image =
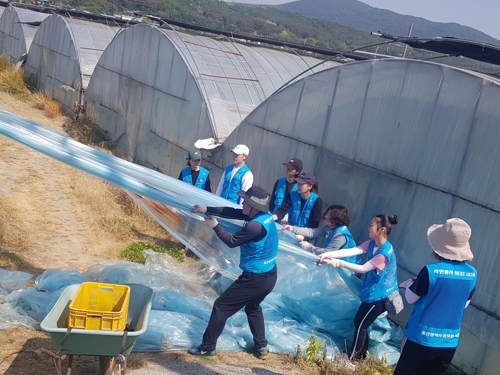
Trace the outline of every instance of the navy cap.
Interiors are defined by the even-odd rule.
[[[287,162],[282,164],[285,165],[286,165],[288,169],[297,171],[296,173],[300,174],[303,168],[303,163],[301,159],[297,158],[292,158],[294,159],[291,159]]]
[[[315,176],[311,173],[302,173],[296,178],[295,179],[296,182],[299,183],[303,184],[306,183],[313,185],[317,182],[316,181]]]

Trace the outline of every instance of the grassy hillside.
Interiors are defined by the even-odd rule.
[[[347,51],[383,41],[379,38],[371,36],[368,32],[356,30],[338,23],[325,20],[311,18],[295,13],[268,6],[251,6],[215,0],[120,0],[112,2],[108,0],[72,0],[64,6],[98,13],[114,14],[128,12],[136,12],[168,18],[237,33],[254,34],[290,42],[332,49],[339,51]],[[297,2],[285,4],[278,7],[298,7],[303,10],[305,5],[307,15],[319,13],[325,16],[336,17],[342,22],[351,19],[354,26],[367,30],[379,30],[393,34],[406,34],[409,23],[403,22],[401,27],[397,17],[390,20],[378,17],[381,11],[385,16],[401,16],[392,12],[379,10],[355,0],[303,0]],[[392,44],[366,49],[367,51],[396,56],[403,56],[404,46]],[[438,29],[423,30],[421,25],[445,25],[419,19],[421,23],[414,21],[414,30],[413,35],[424,36],[436,35]],[[428,52],[409,48],[405,57],[419,59],[433,56]],[[447,63],[456,66],[466,68],[477,68],[475,63],[469,67],[470,62],[463,59],[455,59]],[[495,40],[476,30],[455,24],[461,30],[471,30],[490,43]],[[446,35],[471,39],[475,39],[469,34],[463,35],[457,32]],[[369,26],[372,21],[376,26]]]
[[[363,30],[368,32],[380,30],[385,33],[401,36],[406,36],[411,22],[413,26],[412,36],[421,37],[434,37],[438,36],[459,38],[492,44],[500,46],[500,41],[484,33],[470,27],[460,25],[456,23],[444,23],[434,22],[421,18],[407,15],[403,15],[387,10],[375,8],[356,0],[302,0],[276,6],[276,8],[298,13],[308,17],[328,20],[334,22],[359,30]]]
[[[127,10],[164,17],[227,31],[261,35],[286,41],[344,51],[375,43],[380,40],[367,33],[324,20],[315,20],[293,13],[266,7],[252,7],[212,0],[120,0],[112,2],[107,0],[72,0],[65,6],[79,10],[85,10],[96,13],[117,14]]]

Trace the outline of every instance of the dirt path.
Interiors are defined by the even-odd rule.
[[[84,223],[80,222],[74,214],[79,210],[73,199],[68,199],[66,192],[71,186],[71,175],[75,173],[74,169],[27,147],[1,136],[0,141],[1,154],[0,159],[0,193],[6,195],[4,201],[6,208],[13,215],[8,225],[12,228],[9,232],[18,237],[13,240],[19,254],[38,269],[55,268],[66,268],[70,265],[80,265],[85,268],[101,259],[98,255],[88,250]],[[62,125],[65,119],[61,117],[51,121],[38,110],[32,109],[27,103],[19,102],[3,93],[0,96],[0,108],[32,119],[62,132]]]
[[[0,266],[12,270],[21,270],[39,275],[49,268],[86,270],[89,266],[104,259],[116,259],[119,252],[129,243],[142,238],[154,239],[158,242],[173,243],[170,236],[143,214],[124,212],[123,201],[127,200],[118,190],[96,179],[0,135],[0,223],[3,231],[0,235],[0,262],[2,252],[10,257]],[[260,374],[264,375],[310,373],[295,366],[288,356],[271,355],[265,363],[246,353],[222,354],[219,360],[210,362],[193,358],[184,352],[153,354],[133,354],[129,356],[129,369],[127,373],[132,375],[173,374],[211,375],[216,374]],[[0,332],[0,369],[0,374],[14,375],[55,374],[51,361],[45,357],[35,357],[25,352],[42,347],[54,348],[53,343],[44,332],[16,328]],[[20,102],[0,91],[0,108],[33,120],[63,132],[63,124],[67,119],[62,117],[52,120],[45,117],[41,111],[31,108],[28,103]],[[73,374],[98,374],[97,358],[89,357],[76,358]]]

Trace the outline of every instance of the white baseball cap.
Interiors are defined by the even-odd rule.
[[[249,154],[249,149],[246,145],[240,144],[233,149],[232,148],[232,152],[233,152],[238,155],[243,154],[248,156]]]

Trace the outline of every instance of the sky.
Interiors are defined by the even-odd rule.
[[[453,22],[472,27],[485,33],[497,39],[500,39],[500,0],[364,0],[361,1],[373,7],[390,10],[397,13],[410,15],[425,18],[431,21],[440,22]],[[294,0],[228,0],[226,1],[260,4],[281,4],[293,1]]]

